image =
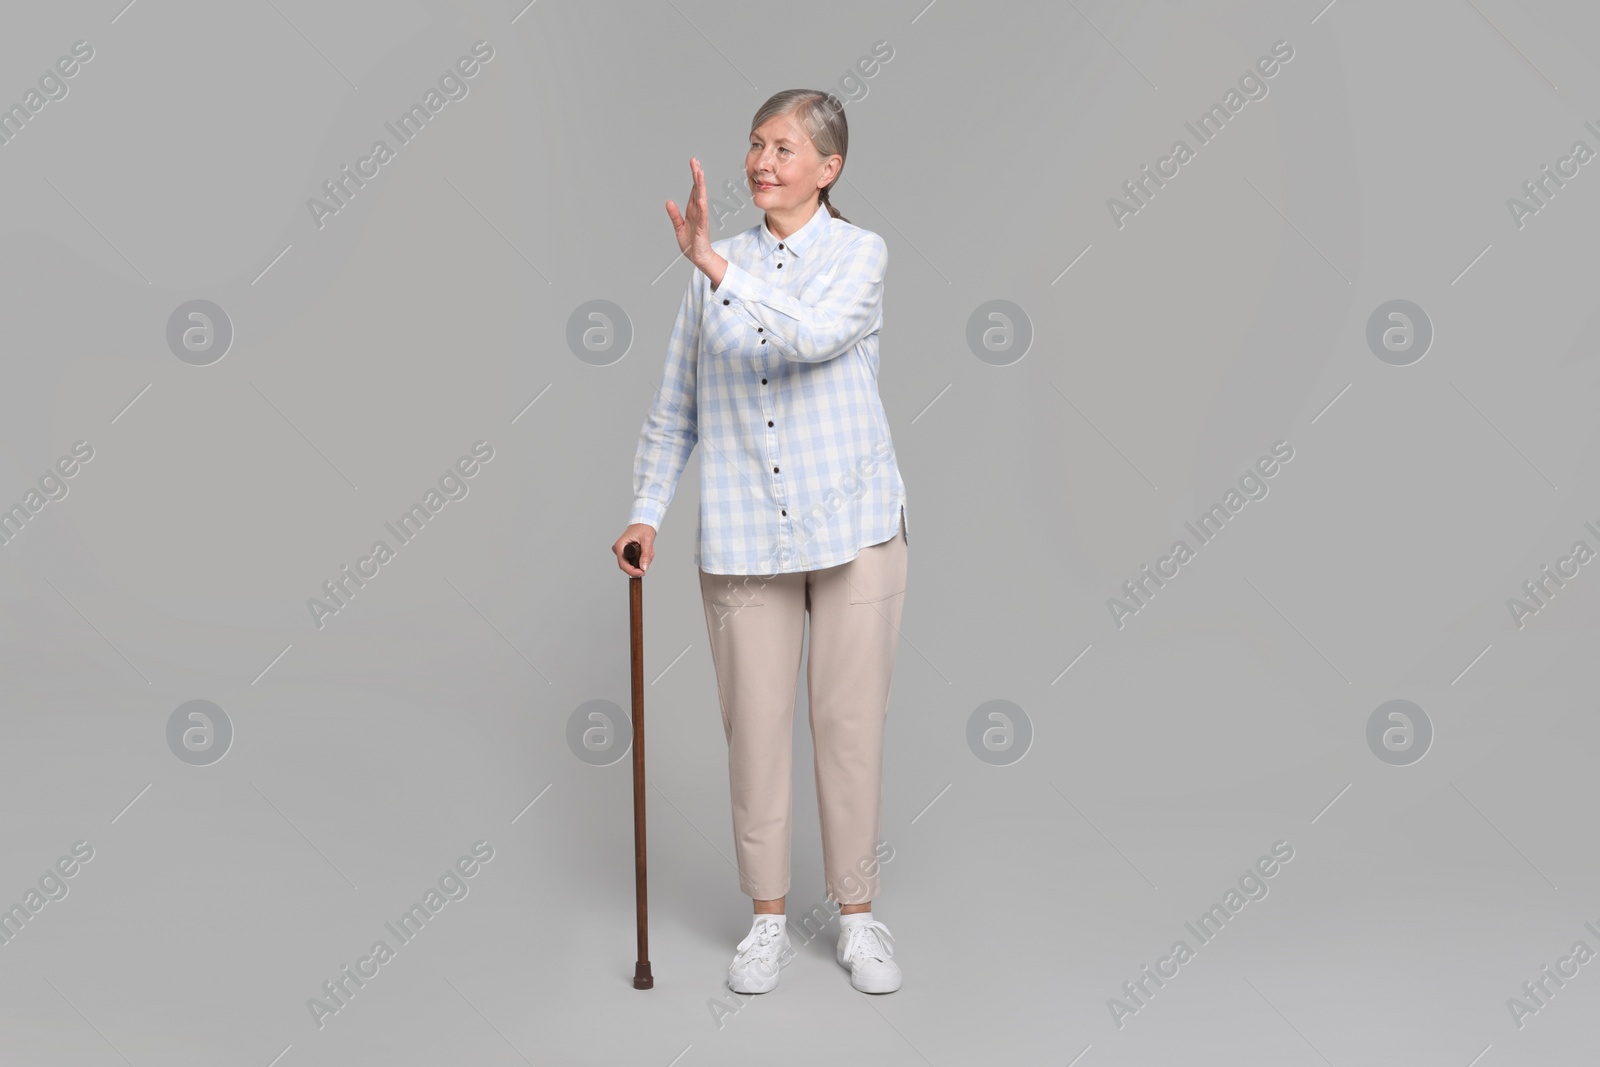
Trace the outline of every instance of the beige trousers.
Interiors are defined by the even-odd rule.
[[[882,793],[883,737],[906,584],[907,546],[903,515],[900,530],[892,539],[861,549],[855,560],[828,568],[766,576],[699,574],[729,758],[733,829],[741,891],[759,901],[786,896],[790,889],[792,790],[792,731],[806,614],[811,618],[807,680],[827,896],[840,904],[871,902],[879,892],[877,849]]]

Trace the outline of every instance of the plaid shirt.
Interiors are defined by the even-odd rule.
[[[642,428],[634,465],[635,498],[629,521],[659,527],[690,453],[701,442],[701,497],[694,563],[711,574],[763,575],[820,569],[851,561],[862,548],[895,537],[905,519],[905,493],[877,383],[887,246],[877,233],[837,220],[821,204],[811,219],[781,242],[761,223],[711,245],[729,264],[715,291],[704,271],[694,270],[672,330],[662,378]]]

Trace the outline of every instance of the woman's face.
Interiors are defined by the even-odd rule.
[[[831,181],[843,159],[838,154],[822,158],[793,113],[773,116],[752,133],[746,161],[747,180],[755,205],[763,210],[785,212],[815,201],[819,190]]]

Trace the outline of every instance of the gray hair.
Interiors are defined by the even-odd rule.
[[[843,102],[831,92],[807,89],[789,89],[774,94],[757,110],[751,124],[752,132],[773,117],[794,112],[796,119],[823,158],[836,154],[841,156],[840,171],[828,185],[820,190],[819,199],[833,217],[849,222],[829,201],[829,191],[842,174],[844,160],[847,156],[848,131]]]

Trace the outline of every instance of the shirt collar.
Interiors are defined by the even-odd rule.
[[[814,242],[820,240],[834,218],[827,206],[819,201],[816,212],[807,222],[783,240],[784,250],[803,257],[808,249],[812,248]],[[764,219],[756,224],[757,238],[762,256],[769,257],[776,253],[780,240],[771,233]]]

